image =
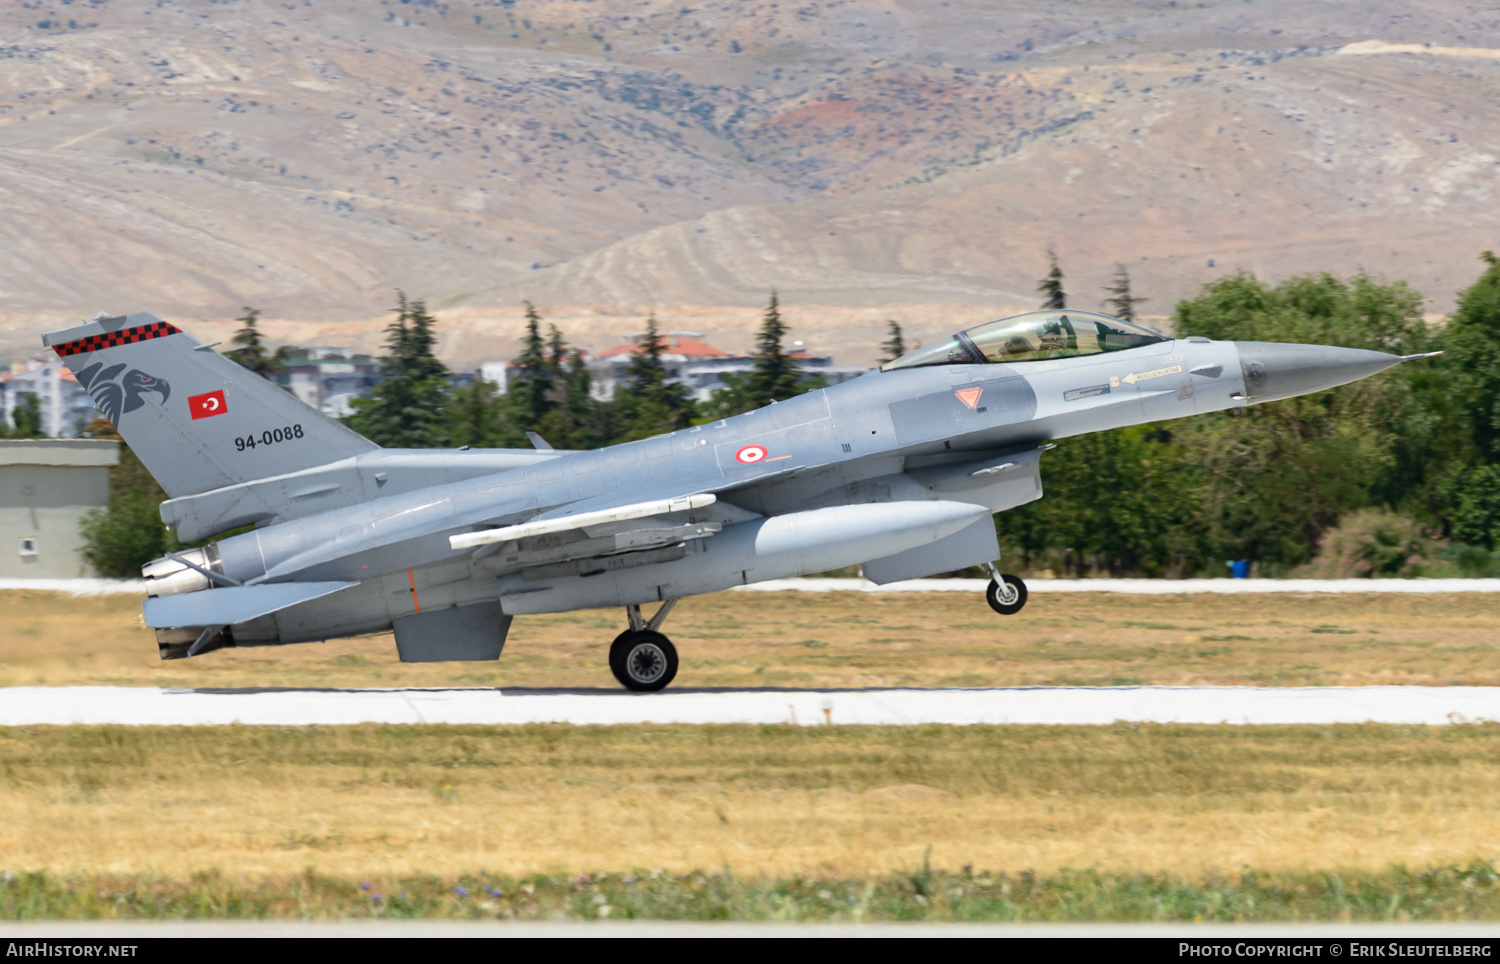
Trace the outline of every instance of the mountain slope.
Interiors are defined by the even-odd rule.
[[[503,356],[521,297],[539,302],[581,342],[607,348],[649,307],[728,339],[777,288],[810,344],[859,361],[873,356],[879,320],[898,315],[919,332],[1029,304],[1049,244],[1058,250],[1076,305],[1095,308],[1116,262],[1125,264],[1156,314],[1224,271],[1366,270],[1409,279],[1442,311],[1475,275],[1477,252],[1496,245],[1500,107],[1500,16],[1482,5],[1212,0],[1206,3],[833,2],[801,7],[776,3],[554,2],[320,4],[242,0],[213,4],[15,3],[0,11],[0,351],[30,349],[38,331],[92,311],[149,309],[217,330],[246,303],[266,309],[277,337],[373,345],[396,286],[445,308],[446,350]]]

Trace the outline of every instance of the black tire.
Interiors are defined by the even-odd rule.
[[[993,578],[986,589],[986,600],[992,609],[1001,615],[1012,615],[1019,612],[1026,604],[1028,597],[1028,590],[1023,580],[1013,574],[1002,574],[1002,578],[1012,592],[1002,595],[1001,587]]]
[[[674,680],[679,664],[678,655],[671,641],[665,635],[649,630],[623,632],[610,646],[609,665],[617,680],[628,689],[639,692],[653,692],[662,690]]]

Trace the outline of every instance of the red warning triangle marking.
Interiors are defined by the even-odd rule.
[[[971,409],[976,408],[978,402],[983,392],[983,388],[966,388],[955,391],[955,396],[967,407]]]

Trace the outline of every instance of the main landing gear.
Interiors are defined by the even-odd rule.
[[[990,607],[996,612],[1003,615],[1012,615],[1018,613],[1026,604],[1028,597],[1027,587],[1019,577],[1011,574],[1001,574],[994,563],[989,563],[987,567],[990,571],[992,578],[986,590],[986,599]]]
[[[630,628],[615,639],[610,648],[609,665],[617,680],[629,690],[644,692],[654,692],[665,688],[675,677],[679,663],[677,652],[669,639],[658,631],[676,603],[677,599],[668,599],[648,622],[643,619],[639,605],[630,605],[626,607]]]

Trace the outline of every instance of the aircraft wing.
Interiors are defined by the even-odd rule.
[[[178,595],[147,598],[143,605],[146,624],[153,628],[173,628],[203,626],[233,625],[275,612],[283,608],[331,594],[357,584],[353,582],[290,582],[232,587],[223,587]]]
[[[649,494],[640,488],[622,493],[617,492],[585,499],[551,509],[520,524],[450,536],[450,547],[459,549],[578,529],[615,522],[633,520],[707,507],[717,501],[717,493],[722,493],[795,473],[802,466],[793,466],[777,471],[764,473],[749,479],[720,479],[708,484],[675,491],[664,486]]]
[[[455,514],[441,500],[425,506],[394,506],[392,516],[371,522],[366,533],[351,541],[334,540],[274,564],[268,572],[268,579],[294,578],[297,574],[354,554],[373,551],[396,543],[433,536],[447,529],[451,533],[436,544],[447,544],[449,551],[512,541],[519,538],[581,529],[611,522],[634,520],[711,505],[721,493],[796,472],[798,466],[763,473],[749,479],[718,479],[708,483],[639,485],[557,506],[515,525],[474,531],[472,527],[523,506],[487,505]],[[484,538],[468,542],[474,535]],[[469,526],[470,532],[457,531]]]

